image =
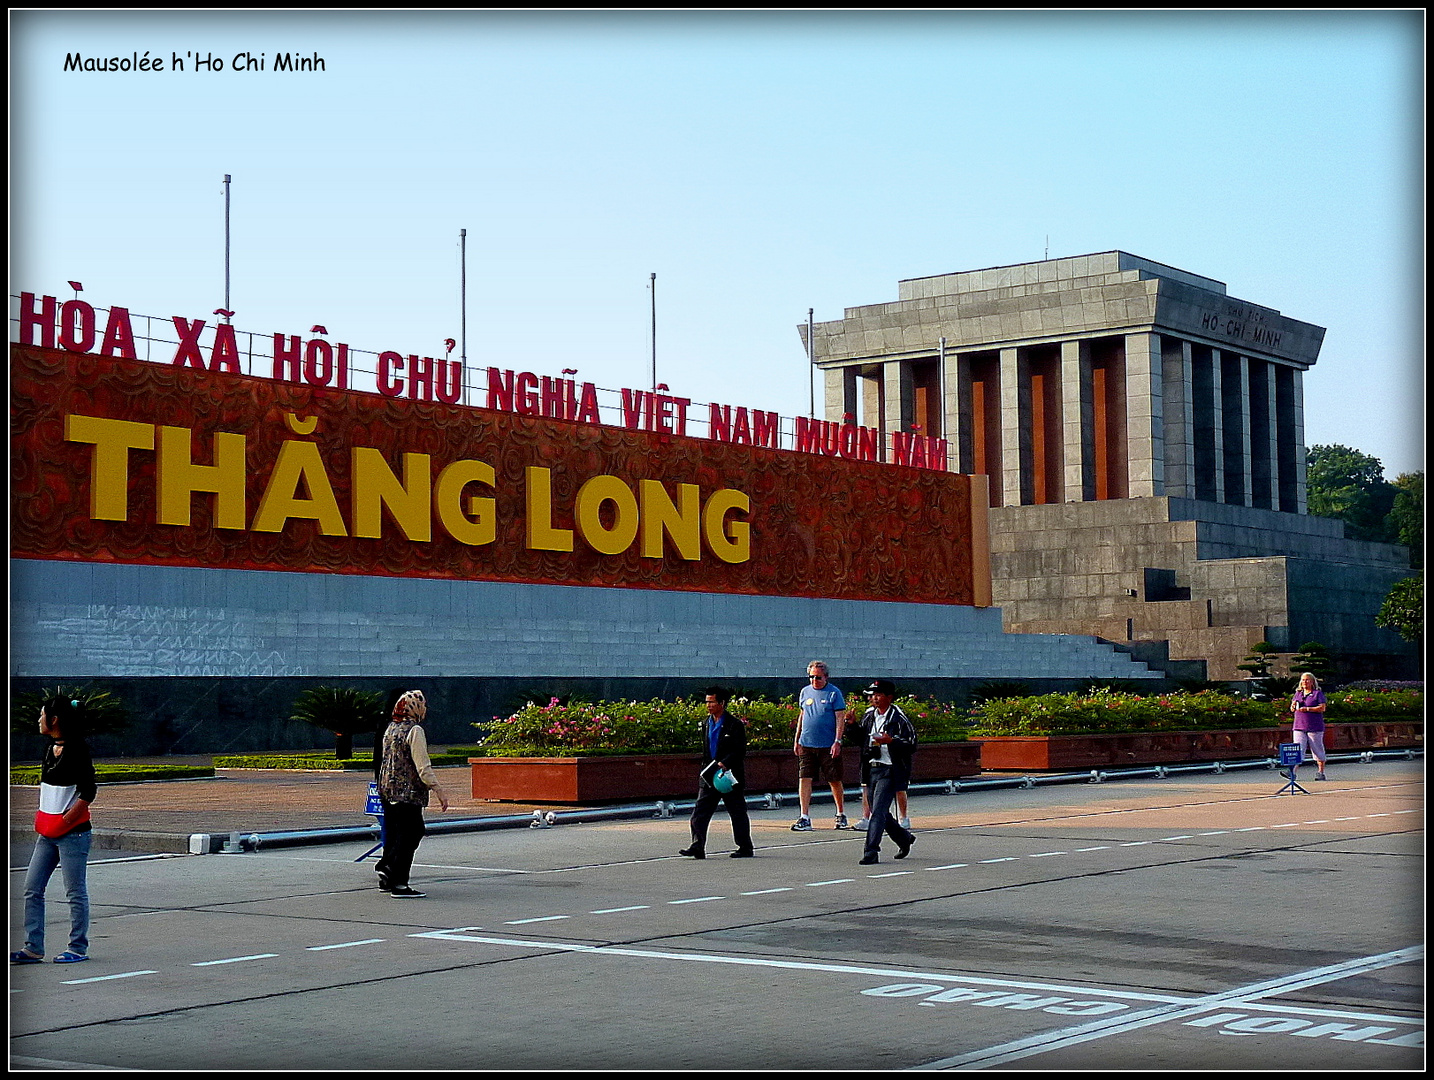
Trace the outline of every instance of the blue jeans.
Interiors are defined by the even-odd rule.
[[[88,829],[53,839],[37,835],[25,883],[24,895],[25,905],[26,949],[37,955],[44,956],[45,914],[45,890],[57,865],[62,869],[70,912],[71,929],[68,949],[80,954],[87,954],[90,907],[86,879],[87,861],[93,833]]]

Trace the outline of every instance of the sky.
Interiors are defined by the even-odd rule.
[[[656,274],[656,377],[682,396],[805,416],[812,384],[797,324],[842,318],[845,308],[894,301],[902,279],[1118,249],[1227,283],[1229,294],[1328,329],[1319,361],[1304,378],[1306,444],[1344,444],[1380,458],[1387,478],[1423,468],[1424,218],[1423,12],[581,12],[363,13],[10,11],[10,290],[73,296],[66,281],[79,280],[90,303],[156,316],[205,317],[224,302],[224,174],[231,175],[231,309],[241,332],[306,334],[315,323],[357,348],[436,354],[461,331],[459,229],[466,229],[468,363],[556,375],[568,367],[603,388],[649,387],[653,360],[651,274]],[[69,55],[161,59],[161,71],[65,71]],[[279,54],[323,58],[323,71],[275,71]],[[234,70],[239,53],[263,58],[264,70]]]

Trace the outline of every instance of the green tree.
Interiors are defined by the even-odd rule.
[[[1307,505],[1310,514],[1340,519],[1346,524],[1345,535],[1352,539],[1393,542],[1396,538],[1387,519],[1394,505],[1396,487],[1384,479],[1382,465],[1379,459],[1338,444],[1310,446],[1307,451]]]
[[[1321,683],[1336,674],[1336,664],[1327,647],[1318,642],[1311,641],[1300,645],[1298,653],[1290,659],[1290,669],[1292,673],[1310,672]]]
[[[1422,567],[1423,525],[1423,470],[1399,475],[1393,483],[1396,491],[1392,508],[1388,517],[1388,524],[1397,541],[1411,548],[1411,565],[1417,569]]]
[[[1422,572],[1417,575],[1397,582],[1387,595],[1376,617],[1376,625],[1397,632],[1406,640],[1418,643],[1422,641],[1423,625],[1423,594]]]
[[[1256,694],[1268,699],[1274,690],[1269,683],[1274,677],[1270,672],[1279,650],[1269,642],[1261,641],[1252,646],[1252,650],[1236,668],[1250,673],[1252,688]]]
[[[132,718],[126,706],[110,692],[77,686],[58,686],[38,691],[15,694],[12,698],[12,733],[33,734],[37,733],[37,720],[41,704],[52,698],[61,697],[80,701],[84,711],[84,718],[90,735],[104,735],[117,733],[129,725]]]
[[[335,758],[344,759],[352,757],[352,736],[357,733],[375,731],[383,721],[383,695],[378,692],[366,692],[350,688],[319,686],[305,691],[295,700],[291,719],[303,721],[336,733]]]

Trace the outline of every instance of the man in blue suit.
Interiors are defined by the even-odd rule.
[[[706,835],[711,818],[719,803],[725,806],[731,818],[736,850],[731,853],[732,858],[752,857],[754,853],[749,818],[745,802],[744,761],[747,740],[744,721],[728,714],[726,708],[731,695],[729,690],[714,686],[706,692],[705,698],[708,720],[704,727],[703,758],[699,792],[690,822],[692,843],[679,854],[704,860]],[[713,786],[710,778],[716,773],[713,763],[732,772],[737,784],[724,793]]]

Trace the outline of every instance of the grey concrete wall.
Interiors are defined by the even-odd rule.
[[[892,678],[1149,677],[1144,667],[1082,635],[1005,635],[999,610],[952,606],[438,580],[27,560],[12,560],[11,675],[37,678],[203,676],[663,678],[695,674],[703,678],[801,677],[810,658],[823,658],[837,670],[884,671]]]

